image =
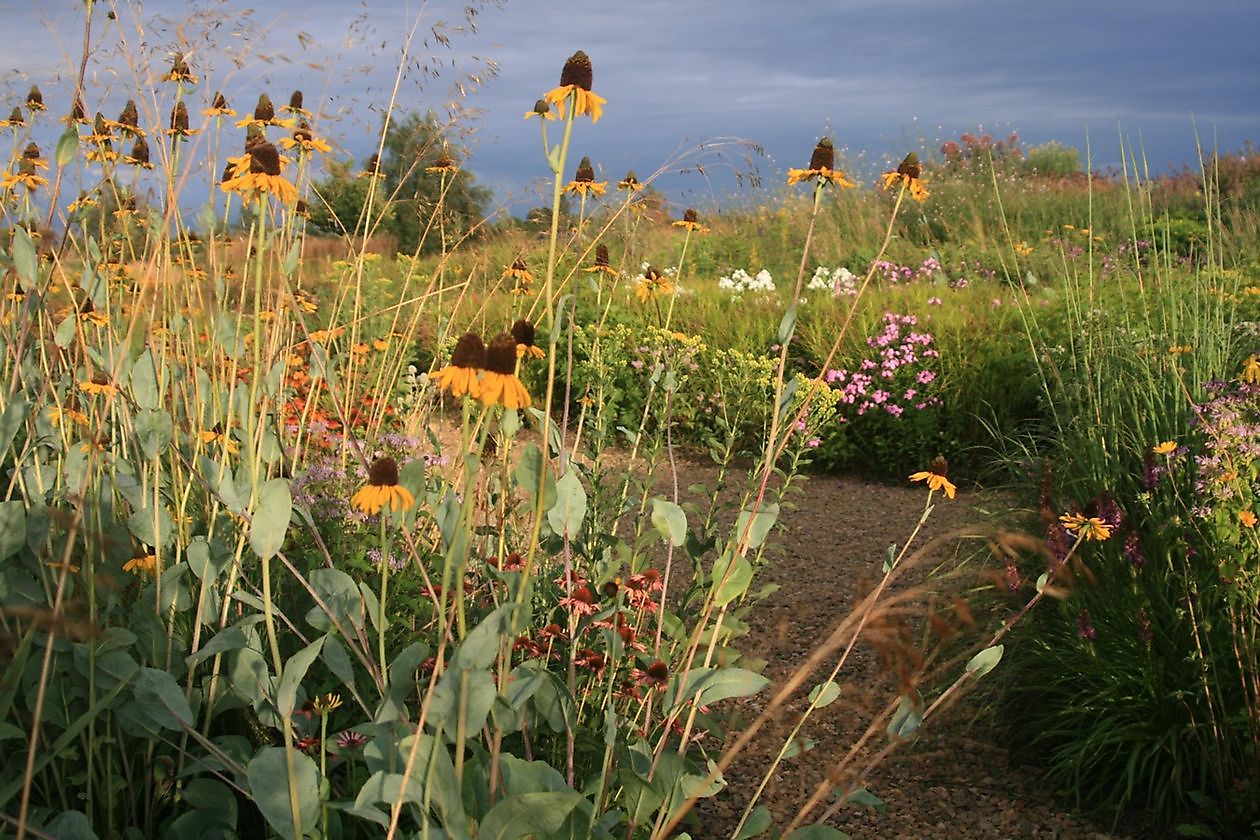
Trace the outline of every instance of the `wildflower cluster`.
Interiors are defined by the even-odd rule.
[[[1194,513],[1207,523],[1218,540],[1238,551],[1255,553],[1258,547],[1255,536],[1260,515],[1260,383],[1247,381],[1251,369],[1245,365],[1240,380],[1230,383],[1212,383],[1209,387],[1209,399],[1196,407],[1197,422],[1202,438],[1202,451],[1194,458],[1196,503]],[[1254,366],[1254,358],[1247,361]]]
[[[855,296],[858,291],[859,278],[846,267],[829,268],[820,264],[815,270],[805,288],[809,290],[829,290],[835,297],[850,296]]]
[[[883,332],[867,338],[866,343],[875,353],[862,359],[854,369],[833,368],[825,374],[826,382],[839,391],[841,402],[854,407],[859,416],[879,409],[898,418],[908,409],[921,410],[940,404],[940,398],[929,388],[938,376],[932,364],[940,356],[931,334],[914,330],[918,320],[915,316],[886,312],[883,317]]]
[[[763,268],[755,275],[749,275],[747,271],[741,268],[734,270],[731,274],[720,277],[718,281],[718,288],[736,295],[745,292],[775,292],[776,287],[769,271]]]
[[[937,279],[942,273],[941,263],[935,257],[929,256],[918,266],[901,265],[888,260],[878,260],[873,264],[877,276],[881,277],[886,283],[890,285],[920,281],[928,282]]]

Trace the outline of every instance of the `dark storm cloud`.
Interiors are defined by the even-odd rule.
[[[1056,140],[1083,148],[1088,138],[1095,166],[1119,160],[1119,133],[1141,146],[1156,167],[1194,160],[1196,128],[1206,144],[1234,151],[1260,135],[1260,82],[1252,39],[1260,27],[1260,4],[1245,0],[1189,5],[1165,0],[1045,3],[976,1],[766,2],[762,0],[597,2],[517,0],[483,4],[469,26],[462,3],[282,1],[253,8],[247,50],[228,24],[215,33],[247,59],[242,70],[217,60],[239,107],[247,107],[262,86],[280,98],[299,85],[328,112],[330,127],[345,153],[365,157],[394,87],[401,43],[414,26],[413,59],[397,91],[398,108],[469,114],[474,171],[503,194],[517,193],[546,175],[535,123],[521,118],[536,98],[556,83],[563,60],[575,49],[587,50],[595,64],[595,90],[610,101],[598,126],[583,122],[575,131],[575,154],[589,154],[611,179],[631,168],[650,173],[692,143],[719,137],[743,137],[765,148],[757,163],[774,184],[786,166],[802,164],[818,135],[828,131],[865,177],[912,146],[932,153],[942,141],[981,127],[1000,136],[1017,129],[1028,144]],[[31,36],[7,40],[3,64],[64,71],[76,40],[75,15],[61,12],[54,49],[34,17],[15,21]],[[720,193],[732,184],[716,161],[716,187],[693,175],[663,182],[679,198]],[[184,17],[185,4],[149,2],[145,15]],[[232,19],[232,4],[208,3],[203,11]],[[450,46],[438,44],[430,29],[441,21]],[[455,95],[460,81],[469,98]]]

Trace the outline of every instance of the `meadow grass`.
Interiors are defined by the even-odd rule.
[[[1202,831],[1243,825],[1257,707],[1254,680],[1255,454],[1238,430],[1254,412],[1256,279],[1254,166],[1215,158],[1196,192],[1177,179],[1081,177],[1027,170],[1008,147],[922,165],[908,157],[879,190],[849,189],[822,142],[790,191],[737,214],[667,213],[647,180],[607,192],[568,155],[573,135],[598,130],[590,58],[577,52],[536,111],[553,196],[536,222],[465,220],[447,203],[461,164],[440,141],[395,161],[387,123],[373,159],[331,170],[363,198],[339,238],[309,231],[310,207],[332,203],[316,115],[263,100],[233,116],[185,58],[136,54],[138,108],[93,120],[86,51],[78,74],[82,113],[30,94],[5,124],[14,142],[4,182],[6,296],[0,306],[4,386],[0,434],[6,492],[0,506],[4,657],[0,814],[17,834],[662,837],[680,829],[697,799],[722,794],[724,770],[796,693],[810,698],[792,733],[836,699],[850,653],[871,628],[930,615],[930,590],[893,586],[929,554],[917,535],[959,476],[1020,477],[1046,519],[1035,538],[989,531],[990,563],[1015,601],[964,641],[933,632],[921,660],[907,653],[900,692],[778,830],[784,837],[842,836],[824,820],[872,795],[861,788],[871,769],[999,664],[1010,643],[1026,690],[1064,693],[1022,736],[1051,746],[1053,776],[1090,804],[1147,804]],[[881,564],[878,582],[734,737],[727,700],[759,694],[769,682],[738,648],[781,522],[809,469],[860,470],[926,484],[924,511]],[[696,505],[679,488],[677,460],[690,450],[714,461],[716,486]],[[787,739],[731,836],[773,830],[759,794],[788,749]],[[400,206],[420,210],[415,247],[400,255],[386,222]],[[1152,448],[1167,438],[1187,447],[1164,484],[1150,484]],[[438,184],[430,204],[403,194],[398,167]],[[206,207],[187,214],[180,196],[208,172]],[[1145,740],[1149,722],[1162,721],[1166,747]],[[1146,641],[1147,668],[1134,667],[1134,638]],[[1110,632],[1142,612],[1136,635]]]

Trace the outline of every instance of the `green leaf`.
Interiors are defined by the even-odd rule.
[[[294,750],[291,755],[294,766],[293,782],[298,804],[298,816],[301,823],[301,835],[294,827],[290,796],[290,782],[285,749],[280,747],[265,747],[248,764],[247,773],[250,795],[272,829],[287,840],[297,840],[316,827],[319,813],[319,771],[314,761],[303,753]]]
[[[772,824],[773,816],[765,805],[757,805],[750,813],[742,828],[735,836],[735,840],[749,840],[765,832]]]
[[[20,279],[25,281],[27,290],[34,286],[38,279],[38,256],[30,235],[22,226],[11,226],[13,237],[11,254],[15,269]]]
[[[544,469],[542,452],[536,443],[530,442],[523,447],[514,474],[517,483],[526,493],[532,504],[536,504],[540,487],[543,497],[542,507],[545,511],[555,505],[556,495],[555,480],[549,471]]]
[[[858,788],[847,795],[843,803],[847,805],[851,803],[871,808],[882,814],[886,809],[886,805],[883,800],[873,794],[865,788]]]
[[[762,675],[740,668],[723,667],[719,668],[693,668],[687,676],[685,688],[675,698],[678,703],[694,700],[697,705],[708,705],[728,698],[750,696],[759,692],[769,684],[769,680]],[[667,692],[665,703],[670,707],[673,705]]]
[[[477,835],[478,840],[515,840],[519,838],[544,836],[558,830],[569,814],[583,798],[581,794],[572,790],[558,790],[514,795],[501,800],[492,807],[481,822]]]
[[[27,533],[26,522],[26,512],[24,504],[21,500],[0,501],[0,560],[4,560],[15,554],[25,545]]]
[[[999,644],[984,649],[973,656],[966,665],[966,672],[973,674],[977,678],[982,677],[991,671],[999,664],[1004,652],[1004,645]]]
[[[793,334],[797,318],[797,306],[794,301],[787,309],[784,314],[779,325],[777,335],[779,345],[787,344]]]
[[[139,407],[143,409],[158,409],[162,406],[161,395],[166,383],[165,370],[159,371],[151,350],[147,349],[137,359],[130,372],[130,379],[132,394]]]
[[[133,512],[128,519],[128,530],[141,542],[154,547],[163,547],[169,545],[173,539],[174,533],[172,521],[164,505],[155,509],[147,507],[140,507]]]
[[[914,735],[922,720],[922,704],[920,698],[903,695],[897,708],[887,727],[887,732],[891,738],[908,739]]]
[[[757,548],[763,543],[771,528],[775,523],[779,515],[779,506],[776,502],[760,505],[755,514],[749,509],[742,510],[737,519],[735,527],[732,532],[733,540],[737,541],[742,539],[746,530],[748,530],[748,548],[753,549]]]
[[[744,594],[753,579],[753,569],[749,560],[743,556],[736,557],[732,564],[729,553],[723,553],[714,563],[711,576],[715,604],[720,607],[728,604]]]
[[[285,664],[278,688],[276,700],[278,711],[283,717],[290,714],[294,707],[297,689],[310,666],[318,656],[324,644],[324,637],[321,637],[293,655]]]
[[[677,503],[660,498],[653,498],[652,503],[651,522],[663,538],[676,547],[683,545],[687,536],[687,525],[685,512]]]
[[[63,319],[57,327],[54,334],[54,342],[58,348],[63,349],[67,348],[74,340],[76,333],[76,316],[72,313]]]
[[[504,604],[492,612],[468,634],[460,644],[451,659],[450,668],[455,669],[461,668],[479,670],[487,669],[493,663],[502,640],[510,637],[512,626],[512,618],[519,605],[515,604]]]
[[[54,159],[58,167],[64,167],[72,161],[77,151],[80,139],[77,131],[71,126],[60,136],[56,145]]]
[[[327,609],[327,613],[317,604],[308,611],[305,617],[307,622],[321,632],[330,632],[335,628],[334,620],[344,631],[349,632],[353,629],[362,629],[364,625],[364,603],[356,582],[350,575],[338,569],[318,568],[311,571],[308,577],[309,583]]]
[[[497,695],[497,686],[489,671],[451,668],[443,674],[431,697],[429,712],[429,719],[433,725],[442,727],[449,738],[453,740],[456,736],[456,724],[462,709],[466,725],[465,738],[480,737],[480,731]]]
[[[133,423],[133,428],[145,458],[156,459],[167,449],[173,438],[173,420],[168,412],[155,409],[142,409],[136,413]]]
[[[547,511],[548,523],[556,534],[573,536],[578,533],[587,510],[587,494],[575,471],[570,467],[556,483],[556,504]]]
[[[217,558],[213,555],[209,541],[203,536],[197,536],[192,538],[185,551],[185,557],[192,572],[200,580],[214,582],[228,565],[231,559],[230,555],[224,554]]]
[[[268,480],[260,489],[258,504],[253,515],[249,536],[250,546],[261,559],[270,559],[279,551],[283,544],[292,513],[292,501],[288,481],[282,478]]]
[[[296,270],[301,250],[301,241],[300,239],[293,244],[285,258],[282,265],[282,272],[287,277],[291,277]]]
[[[0,420],[0,456],[7,452],[26,418],[30,403],[19,393],[11,399],[6,407]]]
[[[159,727],[178,731],[193,725],[193,715],[182,689],[168,671],[152,668],[141,668],[133,682],[133,692],[135,700],[135,711]]]
[[[341,641],[336,636],[328,635],[323,646],[323,659],[332,674],[348,687],[353,688],[355,683],[353,667],[348,655]]]
[[[840,686],[834,680],[829,680],[814,687],[809,694],[808,697],[814,708],[822,708],[828,706],[840,696],[841,692]]]
[[[47,835],[58,838],[58,840],[98,840],[98,835],[94,832],[86,815],[79,811],[73,810],[63,812],[47,824],[44,829]]]

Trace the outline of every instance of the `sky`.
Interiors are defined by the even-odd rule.
[[[539,203],[548,174],[536,122],[522,117],[540,95],[557,84],[564,60],[579,48],[593,59],[595,92],[609,100],[599,124],[583,120],[574,127],[572,164],[589,154],[600,176],[615,182],[633,167],[641,177],[662,170],[658,185],[679,206],[720,207],[757,197],[756,184],[778,188],[788,167],[804,166],[818,136],[831,135],[847,167],[867,183],[911,149],[930,156],[963,132],[1019,135],[1025,147],[1055,141],[1079,148],[1096,170],[1118,165],[1123,154],[1143,158],[1153,173],[1198,162],[1198,146],[1236,152],[1260,138],[1260,4],[1254,0],[1211,0],[1191,5],[1179,0],[953,0],[946,2],[898,0],[610,0],[479,0],[418,2],[322,0],[275,0],[255,6],[223,0],[152,0],[141,5],[116,3],[116,21],[107,21],[98,2],[88,69],[88,107],[112,117],[145,69],[133,67],[137,54],[162,73],[178,43],[205,78],[195,97],[220,88],[244,112],[264,89],[280,104],[297,87],[342,156],[362,159],[373,150],[385,104],[393,98],[399,111],[431,109],[456,121],[470,150],[467,167],[514,211]],[[81,3],[41,4],[0,0],[7,32],[0,46],[0,93],[18,99],[34,81],[50,100],[67,91],[83,45]]]

